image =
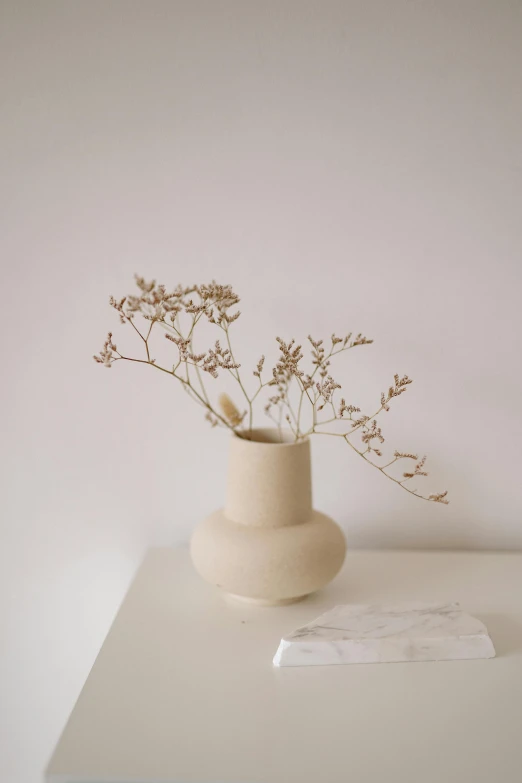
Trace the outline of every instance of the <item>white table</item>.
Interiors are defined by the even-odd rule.
[[[343,573],[324,591],[290,607],[262,608],[225,600],[220,593],[196,577],[185,549],[158,549],[149,551],[109,633],[46,771],[48,783],[129,783],[172,783],[515,783],[522,781],[522,554],[415,552],[350,552]],[[486,622],[498,652],[495,659],[436,663],[405,663],[276,669],[271,662],[281,636],[338,603],[397,602],[410,599],[460,601],[463,608]]]

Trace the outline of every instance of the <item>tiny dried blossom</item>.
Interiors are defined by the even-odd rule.
[[[212,281],[209,285],[205,284],[195,287],[202,301],[207,305],[210,303],[214,306],[221,312],[224,312],[233,306],[237,305],[240,301],[239,297],[235,293],[230,285],[220,285],[216,281]]]
[[[338,410],[338,414],[337,414],[339,418],[343,418],[345,412],[349,414],[349,418],[352,419],[352,415],[351,414],[360,412],[361,409],[355,406],[351,405],[347,405],[345,399],[341,397],[340,405]]]
[[[299,362],[303,357],[301,350],[301,345],[295,345],[293,338],[288,344],[279,337],[276,340],[279,346],[280,354],[275,366],[272,370],[272,378],[267,385],[271,387],[276,387],[277,394],[270,397],[265,408],[265,413],[270,414],[271,407],[287,404],[288,398],[288,391],[291,380],[294,376],[300,381],[304,374],[299,367]]]
[[[168,333],[164,335],[166,339],[176,344],[179,350],[179,354],[181,361],[187,361],[189,357],[190,345],[190,340],[182,337],[177,337]]]
[[[111,295],[109,299],[109,303],[119,314],[121,324],[125,324],[127,320],[123,308],[126,301],[127,297],[123,297],[122,299],[118,301]]]
[[[355,347],[355,346],[371,344],[373,343],[373,339],[369,339],[362,335],[363,334],[358,334],[354,340],[350,343],[350,347]]]
[[[228,310],[239,303],[240,299],[235,293],[230,285],[221,285],[212,280],[212,284],[198,286],[196,289],[201,301],[206,316],[210,323],[219,325],[226,329],[229,325],[239,318],[240,310],[233,314],[229,314]]]
[[[225,323],[227,326],[235,321],[240,317],[241,313],[241,311],[237,310],[234,314],[230,315],[227,313],[223,313],[221,316],[221,323]]]
[[[167,315],[173,323],[176,317],[184,308],[184,298],[194,291],[194,287],[184,288],[178,286],[173,292],[168,293],[165,286],[161,284],[157,285],[155,281],[147,282],[143,277],[135,276],[136,283],[140,291],[138,296],[130,295],[119,303],[115,300],[113,304],[119,312],[122,321],[132,319],[137,313],[145,319],[153,322],[164,321]],[[118,304],[122,304],[121,308],[117,307]]]
[[[295,341],[293,338],[288,344],[278,337],[276,339],[279,345],[280,354],[279,359],[273,370],[273,377],[276,382],[281,378],[288,379],[292,376],[300,378],[303,374],[298,365],[303,356],[300,345],[295,346]]]
[[[111,368],[113,362],[117,360],[118,357],[114,358],[113,353],[117,350],[117,346],[112,342],[112,334],[113,333],[109,332],[102,349],[98,355],[94,355],[93,358],[96,362],[102,364],[106,367]]]
[[[197,364],[203,360],[207,354],[203,353],[199,354],[195,354],[191,352],[188,353],[188,358],[192,363]]]
[[[445,492],[431,494],[428,496],[428,500],[445,504],[449,504],[449,500],[446,499],[447,493],[448,495],[447,491],[443,491]]]
[[[260,359],[256,367],[256,371],[253,371],[253,375],[259,378],[261,377],[261,375],[263,368],[265,360],[265,356],[263,354]]]
[[[426,461],[426,455],[415,465],[413,472],[406,472],[402,475],[404,479],[410,479],[416,476],[428,476],[428,473],[423,469]]]
[[[216,341],[214,348],[210,349],[206,352],[198,354],[193,353],[191,347],[191,339],[176,336],[169,334],[165,334],[165,338],[174,343],[178,346],[180,362],[188,362],[198,366],[204,371],[210,373],[214,378],[218,378],[218,369],[233,370],[237,369],[242,365],[234,363],[230,350],[222,348],[219,341]]]
[[[196,315],[206,312],[207,309],[205,305],[201,303],[196,303],[191,299],[185,303],[185,312],[189,314]]]
[[[401,379],[398,374],[394,374],[394,385],[389,387],[387,394],[383,392],[380,399],[382,410],[389,411],[389,403],[392,398],[399,396],[406,391],[407,386],[413,382],[406,374]]]
[[[318,407],[318,411],[322,410],[326,404],[332,401],[332,397],[336,389],[340,389],[341,385],[336,382],[330,375],[327,375],[322,382],[317,382],[316,387],[319,397],[323,399],[323,403]]]
[[[111,297],[110,303],[120,313],[120,320],[124,323],[138,314],[150,321],[174,324],[179,313],[184,312],[195,318],[205,315],[211,323],[217,324],[226,328],[240,316],[239,310],[232,315],[227,311],[239,302],[239,297],[235,294],[230,285],[221,285],[213,281],[208,285],[183,287],[179,286],[171,292],[167,292],[166,287],[153,280],[149,282],[139,276],[134,276],[139,290],[139,295],[130,295],[121,300]],[[200,301],[196,301],[190,295],[196,295]]]
[[[269,397],[268,402],[265,408],[265,413],[271,415],[270,411],[273,406],[285,405],[287,400],[289,384],[292,378],[291,374],[281,373],[277,376],[277,369],[273,368],[273,377],[267,385],[270,387],[275,387],[277,394]]]
[[[220,344],[219,340],[217,340],[213,349],[209,349],[200,365],[202,370],[209,373],[212,377],[217,378],[218,376],[218,369],[233,370],[239,369],[241,365],[233,361],[232,355],[229,349],[223,349]]]
[[[380,443],[384,443],[384,438],[382,434],[381,428],[377,426],[376,420],[373,420],[371,426],[366,428],[365,429],[361,437],[362,442],[370,446],[373,439],[377,439]]]
[[[405,453],[397,451],[394,452],[394,457],[397,459],[401,459],[405,458],[414,460],[418,460],[418,455],[413,454],[409,453]]]
[[[304,393],[305,392],[311,388],[313,387],[314,383],[312,376],[308,374],[306,374],[301,377],[301,382]]]
[[[135,275],[136,284],[142,292],[146,294],[152,292],[155,287],[155,282],[154,280],[149,283],[146,282],[144,278],[137,275]]]
[[[325,378],[328,373],[328,367],[330,366],[330,362],[325,353],[325,350],[323,346],[323,340],[316,341],[308,334],[308,339],[312,346],[312,363],[318,369],[320,377]],[[334,336],[332,336],[332,343],[334,339]]]
[[[373,344],[373,339],[369,339],[364,336],[360,333],[352,340],[352,333],[350,332],[344,339],[336,338],[336,342],[342,342],[342,350],[355,347],[361,345]],[[332,335],[332,343],[335,336],[336,335]]]

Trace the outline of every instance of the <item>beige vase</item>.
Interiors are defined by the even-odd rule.
[[[195,568],[204,579],[229,594],[250,602],[267,605],[282,605],[298,600],[326,585],[339,571],[344,561],[346,545],[343,533],[332,519],[312,508],[310,440],[296,442],[283,432],[283,443],[277,430],[254,430],[250,441],[233,435],[231,440],[225,508],[210,515],[196,529],[191,540],[191,555]]]

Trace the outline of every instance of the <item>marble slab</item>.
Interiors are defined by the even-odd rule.
[[[273,660],[274,666],[294,666],[448,660],[490,658],[495,656],[495,649],[484,624],[479,620],[463,612],[458,603],[427,603],[411,602],[397,605],[340,605],[322,615],[315,620],[283,637]]]

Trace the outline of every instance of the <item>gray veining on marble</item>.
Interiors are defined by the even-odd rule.
[[[419,661],[436,661],[495,657],[495,651],[485,625],[479,620],[463,612],[458,603],[428,603],[411,602],[397,605],[340,605],[327,612],[307,625],[283,637],[273,661],[275,666],[290,666]]]

